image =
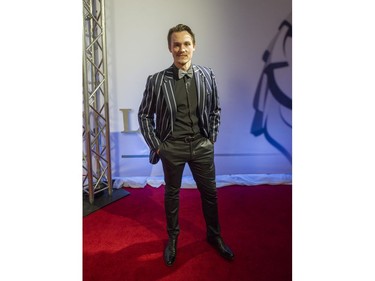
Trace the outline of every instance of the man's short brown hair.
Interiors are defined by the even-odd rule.
[[[172,33],[177,32],[187,31],[191,36],[192,38],[193,45],[195,45],[195,36],[190,27],[186,25],[182,24],[179,24],[174,27],[170,28],[167,39],[168,39],[168,49],[170,49],[171,39],[171,37]]]

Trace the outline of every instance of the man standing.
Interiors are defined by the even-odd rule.
[[[174,263],[176,256],[177,240],[180,230],[178,221],[179,201],[179,195],[184,167],[187,162],[201,196],[203,214],[205,219],[207,232],[207,241],[216,248],[223,257],[229,260],[234,260],[234,254],[221,238],[218,216],[216,178],[214,160],[214,144],[217,138],[220,121],[220,109],[214,72],[209,68],[192,64],[192,57],[195,50],[195,36],[189,26],[180,24],[170,29],[168,35],[168,47],[173,57],[173,66],[148,77],[142,101],[139,108],[138,117],[141,132],[150,149],[150,163],[155,164],[161,159],[163,167],[165,186],[164,202],[167,222],[168,242],[164,252],[164,261],[169,267]]]

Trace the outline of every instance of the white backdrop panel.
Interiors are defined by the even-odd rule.
[[[285,107],[268,91],[263,91],[257,107],[262,109],[263,117],[261,123],[263,130],[256,135],[252,134],[251,130],[256,111],[253,104],[258,83],[265,65],[262,56],[275,36],[279,33],[271,50],[272,62],[288,62],[288,67],[277,69],[273,72],[278,87],[291,99],[292,46],[290,37],[285,37],[286,28],[279,31],[280,24],[292,13],[292,0],[204,0],[179,1],[165,0],[143,0],[139,1],[107,0],[106,5],[110,115],[112,171],[114,177],[162,176],[161,164],[151,165],[148,161],[148,148],[139,132],[129,132],[138,130],[137,113],[148,75],[166,68],[172,64],[172,57],[167,48],[167,33],[170,27],[182,23],[189,25],[196,35],[197,44],[193,59],[193,63],[212,67],[216,75],[222,110],[222,122],[218,139],[215,148],[217,175],[238,174],[289,174],[292,170],[291,156],[292,152],[291,108]],[[121,109],[130,109],[125,125]],[[186,167],[184,175],[191,175],[190,170]],[[122,132],[127,125],[127,132]]]

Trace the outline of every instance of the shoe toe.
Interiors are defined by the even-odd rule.
[[[216,237],[218,238],[209,238],[207,239],[209,243],[217,249],[221,256],[228,260],[232,260],[234,259],[234,255],[232,250],[229,247],[229,246],[225,244],[221,237]]]

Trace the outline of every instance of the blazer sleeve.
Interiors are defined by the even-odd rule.
[[[211,68],[211,86],[212,90],[211,99],[211,106],[209,114],[209,122],[210,128],[209,136],[210,134],[210,139],[212,142],[216,142],[218,133],[219,132],[220,118],[221,110],[218,93],[217,88],[216,80],[214,72],[213,72]]]
[[[153,76],[149,76],[147,80],[145,89],[141,103],[138,112],[138,120],[140,128],[141,133],[145,140],[151,151],[152,157],[155,157],[155,155],[160,143],[160,141],[156,134],[155,127],[155,118],[156,98],[155,79],[154,81]]]

